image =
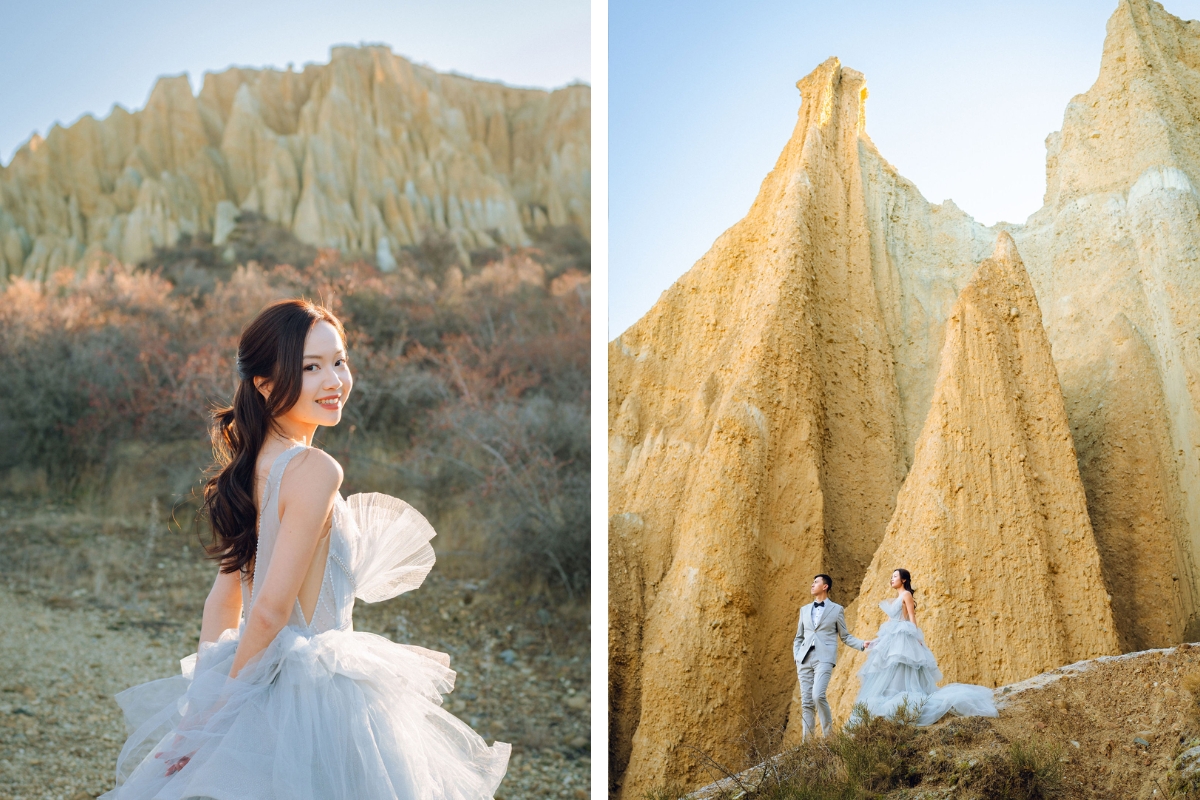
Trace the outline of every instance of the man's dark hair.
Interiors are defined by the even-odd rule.
[[[831,593],[832,587],[832,579],[829,575],[825,574],[819,574],[815,576],[814,575],[814,579],[822,579],[826,586],[826,591]]]

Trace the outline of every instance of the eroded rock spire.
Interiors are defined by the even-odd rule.
[[[916,448],[914,463],[899,493],[895,514],[864,578],[849,619],[854,634],[868,639],[885,618],[877,602],[894,598],[889,579],[895,568],[909,569],[917,588],[918,620],[948,682],[975,683],[993,687],[1018,681],[1074,661],[1120,651],[1054,363],[1031,282],[1008,232],[1001,231],[992,257],[983,261],[950,314],[930,410]],[[843,651],[829,697],[845,721],[858,688],[857,669],[864,655]]]

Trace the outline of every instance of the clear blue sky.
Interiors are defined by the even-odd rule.
[[[289,63],[326,62],[332,44],[385,43],[402,55],[435,68],[523,86],[558,87],[575,80],[590,82],[590,12],[587,0],[438,0],[341,0],[335,3],[312,0],[210,0],[195,2],[136,0],[102,3],[79,0],[0,0],[0,28],[5,34],[0,59],[0,163],[7,164],[18,147],[35,131],[44,135],[55,121],[68,125],[86,112],[105,117],[115,102],[131,109],[142,107],[157,76],[188,72],[195,92],[205,71],[219,71],[231,65],[285,67]]]
[[[668,286],[694,264],[724,230],[743,216],[794,127],[800,99],[794,83],[831,55],[867,75],[867,130],[882,154],[933,203],[949,199],[984,223],[1021,222],[1040,207],[1044,190],[1044,137],[1060,127],[1067,101],[1089,88],[1097,76],[1107,20],[1117,5],[1116,0],[957,2],[841,0],[733,3],[728,1],[610,0],[610,191],[609,340],[640,318]],[[1200,16],[1200,0],[1163,0],[1168,12],[1188,20]]]

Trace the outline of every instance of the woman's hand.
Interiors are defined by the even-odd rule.
[[[189,763],[191,758],[198,751],[194,750],[187,754],[182,756],[175,756],[171,751],[185,740],[183,736],[175,736],[170,749],[157,752],[153,757],[164,760],[166,764],[165,776],[170,777],[182,769]]]
[[[165,774],[167,778],[179,771],[189,763],[191,756],[194,755],[194,750],[191,754],[167,761],[167,768]]]

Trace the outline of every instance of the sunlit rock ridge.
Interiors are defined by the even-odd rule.
[[[1067,106],[1061,130],[1048,136],[1046,204],[1023,224],[981,225],[951,202],[931,204],[881,156],[866,133],[866,78],[831,58],[798,83],[802,100],[796,127],[749,211],[609,349],[610,637],[611,786],[628,800],[656,786],[706,782],[705,758],[733,765],[748,724],[788,726],[796,678],[789,644],[813,574],[833,575],[835,600],[849,606],[856,635],[873,636],[892,568],[912,567],[925,622],[948,681],[1012,682],[1071,659],[1168,645],[1200,637],[1200,571],[1200,125],[1200,23],[1180,21],[1152,0],[1120,0],[1108,24],[1098,79]],[[1005,596],[1036,586],[1036,625],[1015,624]],[[857,685],[851,653],[830,693],[843,717]]]
[[[590,87],[576,84],[553,91],[519,88],[442,73],[411,63],[382,46],[333,47],[329,64],[307,65],[300,71],[234,68],[204,75],[199,95],[193,95],[186,75],[159,78],[142,110],[130,112],[117,105],[102,121],[86,115],[69,127],[54,126],[45,138],[34,135],[0,171],[0,275],[42,278],[61,266],[86,265],[90,257],[107,254],[135,264],[185,235],[209,234],[220,245],[240,211],[255,211],[293,231],[305,243],[373,256],[418,242],[431,232],[452,236],[464,250],[497,245],[525,245],[542,226],[575,225],[588,237],[590,216]]]

